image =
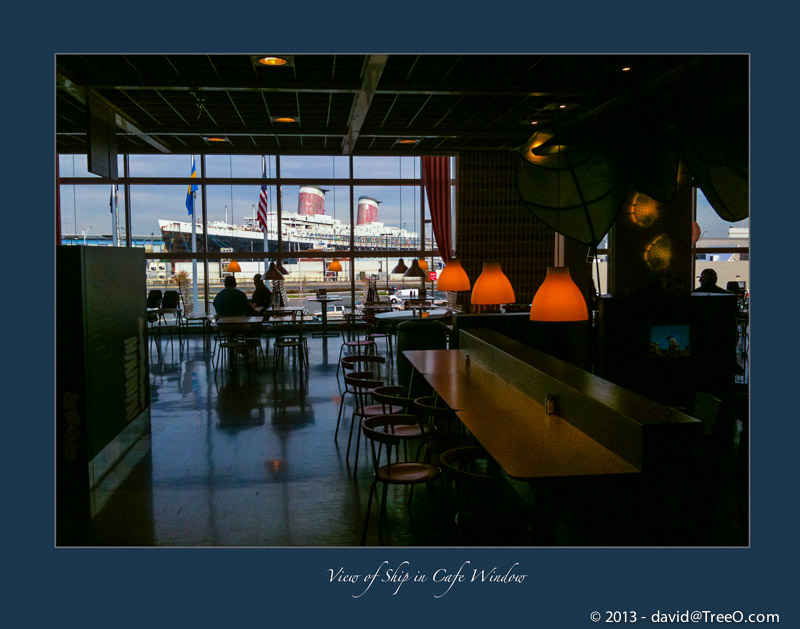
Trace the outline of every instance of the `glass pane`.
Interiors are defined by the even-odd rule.
[[[713,209],[701,190],[697,189],[697,202],[696,221],[700,229],[701,236],[696,245],[701,250],[695,254],[695,287],[699,286],[699,276],[703,269],[710,268],[717,273],[717,285],[726,289],[729,282],[744,283],[745,288],[749,291],[749,218],[733,223],[720,218]],[[723,251],[714,251],[714,248],[748,248],[747,252]]]
[[[129,155],[130,177],[189,177],[191,173],[192,155]],[[195,154],[194,158],[198,177],[202,176],[202,169],[200,156]]]
[[[163,239],[166,250],[186,251],[190,248],[191,223],[186,206],[187,186],[181,185],[132,185],[130,193],[131,197],[131,227],[135,238]],[[200,216],[202,186],[199,186],[196,195],[195,206]],[[203,233],[201,228],[197,228],[197,234]]]
[[[115,246],[111,235],[116,232],[118,243],[125,247],[125,210],[123,189],[121,188],[114,194],[113,186],[106,184],[99,185],[60,185],[62,245],[76,245]],[[113,207],[116,207],[116,227],[114,221]]]
[[[420,186],[358,186],[354,188],[357,206],[355,250],[392,249],[396,250],[409,249],[417,249],[421,247],[420,232]]]
[[[364,156],[353,158],[354,179],[412,179],[421,177],[420,158],[412,156],[389,156],[383,157]]]
[[[280,156],[281,178],[327,178],[340,177],[345,178],[349,176],[349,158],[345,156]]]
[[[261,177],[263,172],[262,163],[262,157],[258,155],[207,155],[206,160],[206,177],[223,178],[223,177],[232,178]],[[266,171],[267,177],[276,177],[275,155],[268,155],[266,161]]]

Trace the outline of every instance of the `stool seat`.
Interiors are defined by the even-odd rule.
[[[387,482],[395,484],[412,484],[426,482],[434,479],[439,475],[440,471],[439,467],[431,464],[416,462],[401,462],[386,465],[379,467],[377,471],[378,480],[382,482]],[[394,434],[399,434],[399,431],[395,428]]]

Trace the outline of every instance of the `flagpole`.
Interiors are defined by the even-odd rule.
[[[198,286],[197,277],[197,260],[195,256],[193,256],[192,263],[192,280],[193,296],[192,294],[194,312],[199,312]],[[192,198],[191,203],[192,206],[191,221],[192,228],[191,243],[192,254],[196,253],[196,210],[195,206],[196,192],[192,190],[192,186],[190,183],[190,189]],[[194,171],[194,155],[191,156],[192,173]]]
[[[263,245],[263,249],[264,253],[268,253],[268,228],[266,225],[263,231],[264,240]],[[266,173],[266,157],[262,154],[262,173]],[[263,261],[264,265],[263,273],[266,274],[267,264],[266,256]],[[268,212],[267,215],[268,218]]]
[[[114,184],[111,184],[111,198],[112,228],[111,235],[112,233],[112,246],[117,247],[118,245],[118,232],[117,205],[117,200],[116,196],[114,192]]]

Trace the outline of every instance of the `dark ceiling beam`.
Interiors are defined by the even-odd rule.
[[[85,106],[90,96],[104,103],[114,113],[116,126],[123,130],[124,132],[135,135],[151,146],[163,153],[172,153],[171,149],[148,135],[140,129],[138,124],[129,119],[114,105],[98,93],[91,89],[76,84],[67,77],[60,73],[56,73],[57,86],[65,90]]]
[[[355,97],[348,125],[348,132],[343,144],[342,155],[350,155],[354,149],[361,128],[366,117],[381,76],[388,60],[388,55],[369,55],[365,60],[362,88]]]
[[[343,87],[324,84],[299,82],[295,83],[273,84],[269,86],[233,85],[225,81],[211,83],[176,85],[172,83],[153,82],[148,84],[126,85],[90,85],[87,89],[100,90],[143,91],[218,92],[285,93],[358,94],[362,88],[356,87]],[[490,86],[471,86],[466,89],[444,89],[432,87],[384,84],[373,92],[379,95],[395,94],[414,96],[509,96],[541,98],[578,98],[582,96],[580,92],[562,91],[532,91],[528,89],[503,87],[497,88]]]

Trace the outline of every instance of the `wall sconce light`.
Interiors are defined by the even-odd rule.
[[[481,275],[478,278],[472,291],[471,302],[474,305],[498,305],[511,303],[515,303],[515,294],[512,286],[510,282],[503,272],[498,262],[484,262]]]
[[[588,310],[582,294],[573,281],[568,267],[558,266],[560,267],[548,267],[545,280],[539,288],[534,297],[530,312],[530,320],[536,321],[557,322],[583,321],[588,320]]]
[[[230,262],[225,269],[225,272],[234,273],[241,272],[241,268],[237,260],[236,261],[235,259],[230,261]]]
[[[471,284],[469,278],[458,259],[453,258],[446,264],[439,277],[437,284],[438,290],[445,291],[465,291],[471,289]]]

